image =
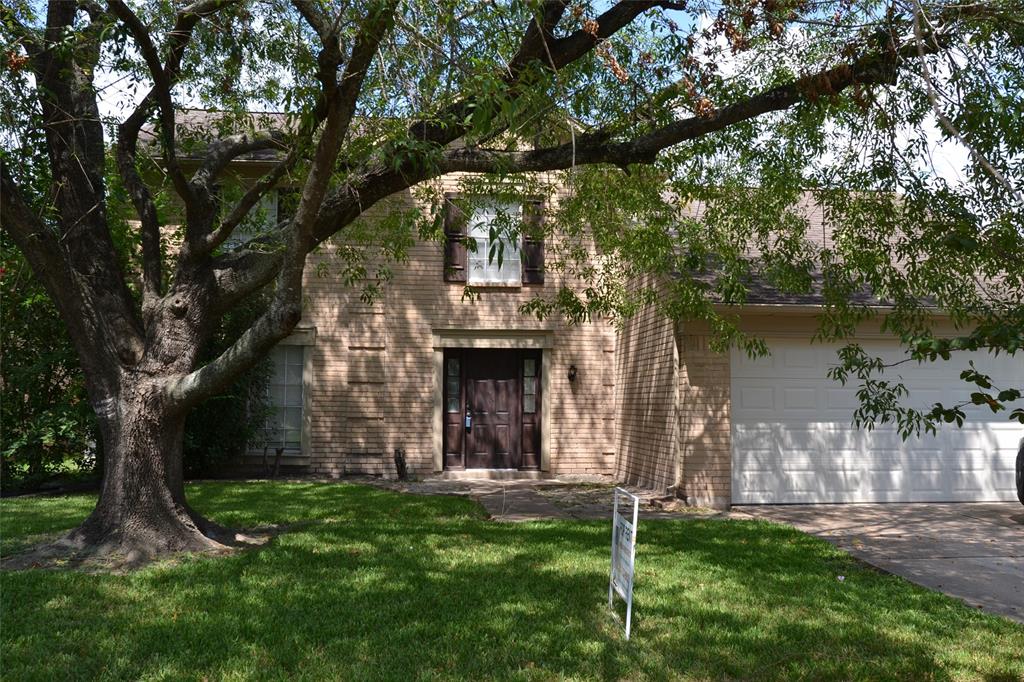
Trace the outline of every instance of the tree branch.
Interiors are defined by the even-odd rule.
[[[36,32],[27,26],[20,20],[16,16],[13,9],[6,5],[0,6],[0,23],[10,28],[12,32],[20,41],[24,46],[29,56],[34,57],[38,55],[43,49],[42,45]]]
[[[266,312],[221,355],[205,366],[172,382],[169,389],[172,399],[186,406],[193,404],[205,396],[230,384],[291,331],[301,318],[302,280],[306,256],[316,244],[313,234],[313,227],[325,196],[333,169],[353,116],[367,71],[381,41],[394,25],[394,11],[398,0],[382,0],[371,9],[360,30],[343,75],[333,90],[328,82],[323,84],[328,104],[326,118],[292,225],[285,233],[288,240],[282,256],[275,293]],[[330,40],[323,50],[328,53],[332,48]]]
[[[159,111],[160,127],[160,137],[163,148],[165,164],[177,192],[187,202],[192,197],[186,178],[177,161],[175,138],[175,116],[171,93],[180,60],[180,55],[175,61],[173,49],[167,67],[162,64],[157,50],[152,40],[150,31],[122,0],[109,0],[110,11],[122,21],[130,33],[143,56],[155,84],[134,114],[144,110],[146,117],[155,99]],[[177,31],[183,27],[182,14],[179,18],[171,37],[178,35]],[[135,129],[136,137],[141,127],[141,122]]]
[[[131,324],[119,324],[116,312],[109,316],[115,319],[107,319],[103,310],[98,309],[97,302],[86,296],[77,276],[64,254],[57,234],[47,226],[24,200],[22,192],[13,179],[5,160],[0,155],[0,225],[24,255],[61,314],[84,368],[89,368],[90,389],[98,389],[92,394],[95,401],[97,395],[115,395],[117,388],[117,372],[113,370],[121,358],[141,354],[142,340],[140,335],[134,332]],[[103,326],[113,326],[120,334],[114,337],[103,333]]]
[[[238,0],[202,0],[186,6],[178,12],[174,26],[168,33],[166,62],[162,63],[150,31],[122,0],[109,0],[110,11],[124,23],[144,57],[154,85],[128,118],[119,125],[116,154],[118,170],[140,219],[143,266],[143,317],[147,320],[163,290],[163,260],[159,221],[154,200],[136,165],[139,132],[155,105],[159,109],[160,135],[164,162],[176,191],[185,203],[186,215],[196,210],[196,196],[177,160],[176,145],[176,119],[171,91],[179,76],[181,61],[195,26],[200,20]]]
[[[226,240],[266,193],[275,187],[288,171],[293,167],[299,156],[297,150],[293,150],[286,157],[248,189],[214,231],[206,235],[193,252],[190,246],[186,259],[191,257],[195,254],[200,255],[209,254]]]
[[[536,150],[519,152],[467,148],[453,149],[445,152],[439,170],[444,173],[459,172],[491,173],[498,172],[528,172],[567,169],[575,165],[609,163],[623,167],[637,163],[653,163],[660,151],[680,143],[698,138],[770,112],[783,110],[813,98],[832,95],[854,85],[868,85],[889,82],[894,78],[897,54],[871,53],[850,64],[840,65],[768,90],[722,108],[706,116],[697,116],[675,121],[631,140],[619,142],[613,140],[610,131],[602,130],[577,138],[576,142]]]
[[[148,30],[121,0],[110,0],[111,10],[119,15],[125,23],[143,54],[155,84],[132,113],[119,127],[118,138],[119,153],[130,159],[133,167],[137,151],[138,136],[154,105],[160,107],[161,137],[165,162],[176,189],[189,210],[195,202],[193,193],[183,173],[178,166],[175,143],[175,117],[170,92],[180,76],[181,61],[192,36],[195,26],[204,18],[240,0],[199,0],[179,10],[174,26],[168,33],[166,61],[161,65]]]

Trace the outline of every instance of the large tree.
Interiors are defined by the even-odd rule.
[[[569,188],[544,225],[559,236],[548,264],[581,284],[527,305],[525,312],[581,318],[624,315],[650,301],[674,316],[707,320],[721,344],[746,343],[724,304],[740,303],[754,280],[791,291],[820,290],[828,302],[822,334],[843,337],[874,309],[854,293],[865,292],[893,307],[885,322],[918,357],[940,357],[962,348],[1016,350],[1021,341],[1022,77],[1021,5],[1011,1],[828,0],[610,1],[525,0],[469,3],[431,0],[154,0],[142,3],[53,0],[4,4],[0,14],[5,48],[1,223],[57,306],[77,352],[105,445],[106,463],[99,502],[90,517],[63,542],[73,549],[151,553],[212,548],[233,536],[190,509],[184,495],[181,452],[184,419],[191,407],[233,382],[293,329],[301,317],[303,271],[309,254],[330,239],[372,240],[375,228],[359,218],[392,195],[449,173],[468,173],[468,190],[530,193]],[[928,413],[899,411],[897,387],[869,379],[878,362],[850,351],[847,366],[867,379],[866,416],[898,417],[907,429],[957,417],[958,405]],[[268,300],[260,315],[219,357],[200,364],[200,349],[224,314],[258,294]],[[272,188],[284,184],[299,191],[294,213],[251,241],[229,240]],[[111,237],[114,193],[129,198],[138,227],[133,258],[120,255]],[[960,183],[933,172],[930,151],[940,140],[967,151]],[[244,154],[274,151],[274,167],[255,182],[234,182],[226,170]],[[806,239],[808,201],[826,214],[835,236],[824,245]],[[928,316],[937,307],[965,330],[956,340],[931,336]],[[181,108],[198,104],[223,112],[208,128],[182,126]],[[384,229],[431,234],[429,216],[398,218]],[[138,88],[124,113],[101,116],[101,105]],[[668,277],[669,290],[631,286],[646,274]],[[978,392],[1000,407],[1020,396],[1004,386],[1001,394]],[[251,109],[284,111],[284,116],[246,117]],[[966,377],[983,387],[991,378]]]

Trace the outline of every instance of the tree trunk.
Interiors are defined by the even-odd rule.
[[[125,386],[118,398],[108,399],[97,412],[103,437],[104,465],[100,499],[90,516],[60,543],[89,554],[126,556],[130,559],[152,557],[184,551],[206,551],[219,549],[243,539],[192,511],[185,500],[182,467],[182,450],[185,414],[171,406],[156,381],[145,377]]]

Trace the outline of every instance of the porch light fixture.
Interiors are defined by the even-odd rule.
[[[576,379],[578,371],[575,364],[571,364],[568,369],[567,377],[570,382],[574,382]]]

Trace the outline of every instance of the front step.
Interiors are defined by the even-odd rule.
[[[427,478],[426,480],[540,480],[552,478],[550,473],[536,470],[500,469],[468,469],[455,471],[448,470]]]

